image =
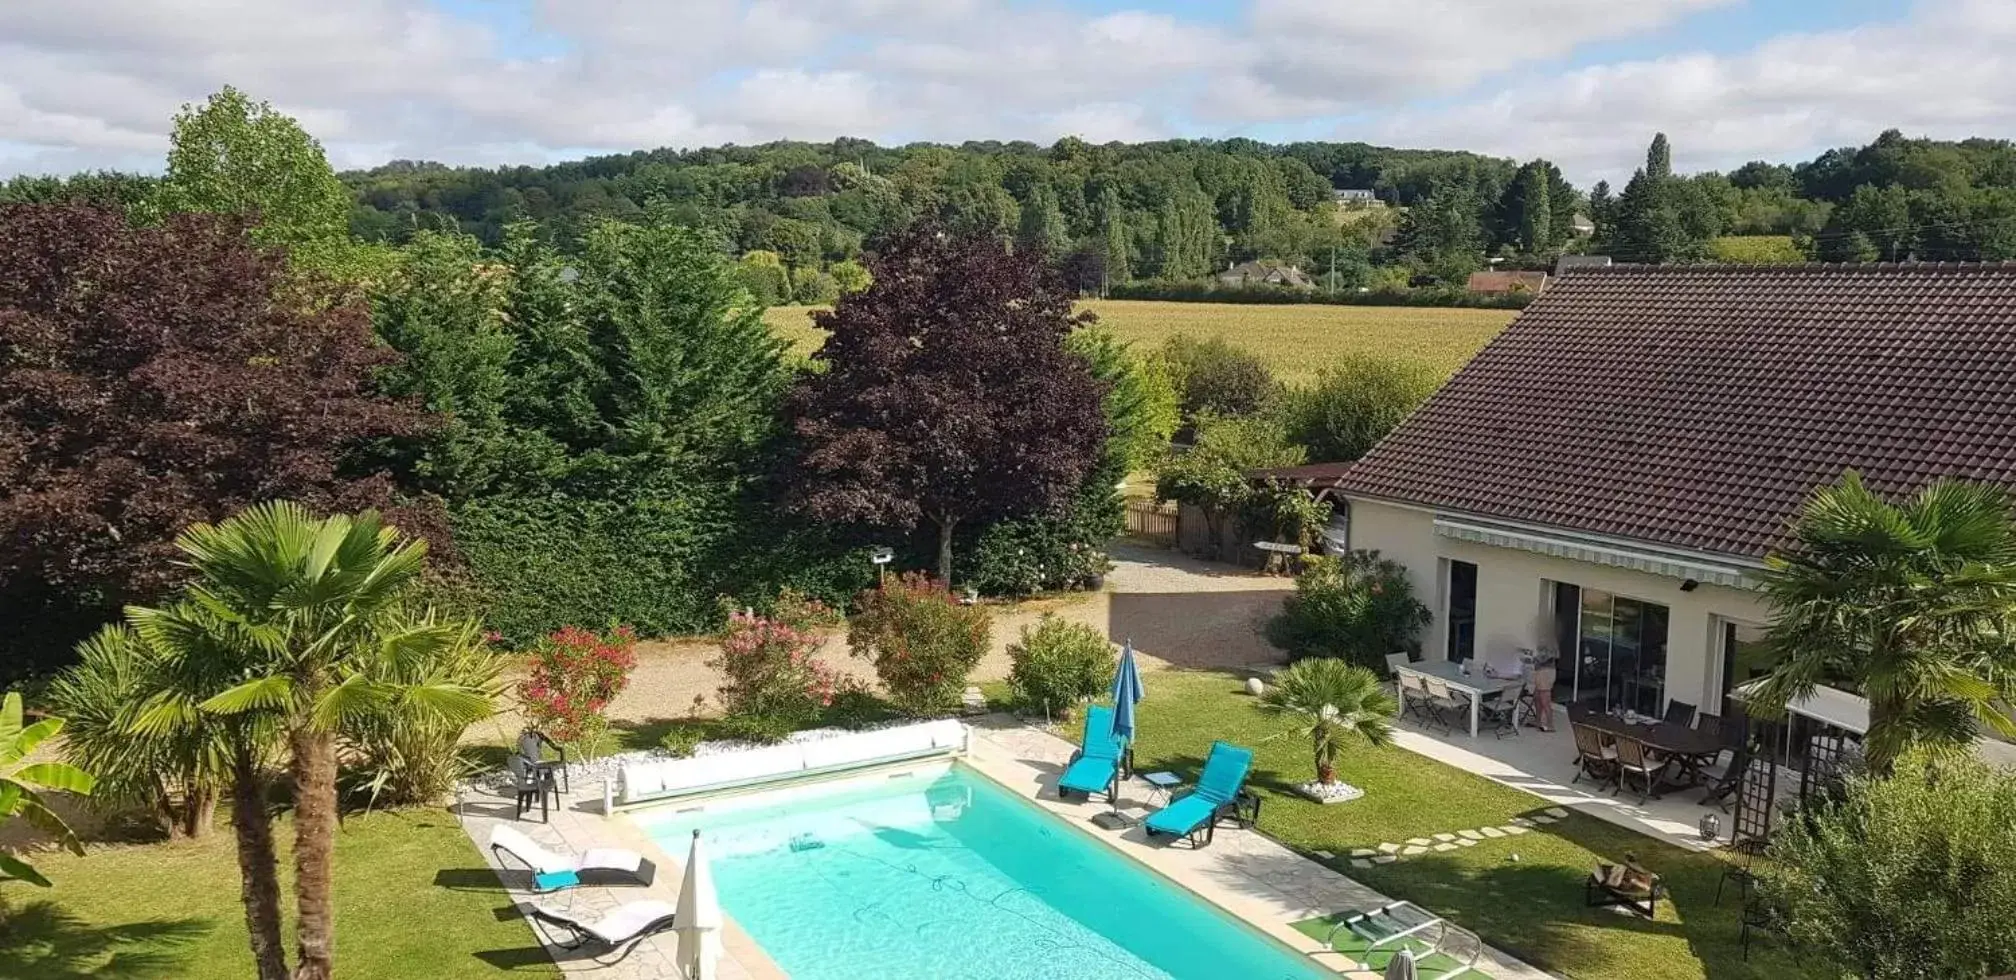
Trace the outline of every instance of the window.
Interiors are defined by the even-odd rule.
[[[1574,650],[1572,698],[1604,712],[1624,707],[1644,714],[1659,714],[1664,708],[1669,611],[1665,606],[1589,588],[1556,583],[1556,628],[1574,639],[1572,646],[1564,643],[1563,650]],[[1573,634],[1566,634],[1564,616],[1570,609],[1578,616]]]
[[[1475,650],[1477,566],[1470,562],[1447,560],[1447,588],[1446,621],[1448,625],[1447,640],[1447,659],[1453,662],[1473,658]]]

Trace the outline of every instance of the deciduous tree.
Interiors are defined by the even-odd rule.
[[[71,205],[0,205],[0,488],[0,595],[32,625],[60,625],[58,634],[14,635],[46,661],[49,650],[66,651],[123,604],[156,598],[178,577],[171,546],[176,532],[192,522],[217,520],[258,500],[288,495],[330,509],[386,504],[395,492],[391,478],[356,452],[367,441],[412,435],[427,423],[417,408],[373,395],[372,377],[397,357],[373,340],[366,312],[352,307],[314,308],[277,300],[287,279],[283,259],[250,243],[240,218],[182,214],[157,227],[134,228],[119,212]]]
[[[1083,360],[1066,349],[1064,340],[1083,317],[1073,313],[1071,292],[1055,273],[1029,253],[1013,253],[993,237],[951,235],[920,225],[884,245],[873,267],[874,284],[814,318],[831,336],[815,358],[825,369],[801,378],[789,401],[795,442],[789,481],[794,507],[819,519],[910,528],[925,523],[938,531],[938,575],[950,579],[953,533],[963,523],[1054,512],[1065,505],[1100,456],[1107,432],[1099,386]]]

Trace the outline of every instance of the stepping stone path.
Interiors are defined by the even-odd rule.
[[[1319,850],[1314,852],[1315,856],[1324,860],[1333,860],[1336,856],[1333,852],[1326,850]]]
[[[1568,816],[1568,811],[1559,807],[1552,807],[1531,815],[1514,817],[1503,825],[1436,833],[1430,836],[1409,838],[1404,843],[1382,842],[1372,847],[1359,847],[1351,849],[1348,856],[1350,865],[1355,868],[1368,868],[1376,864],[1382,865],[1431,852],[1446,852],[1472,847],[1489,840],[1509,838],[1528,833],[1536,826],[1553,823]],[[1317,851],[1316,855],[1327,860],[1336,856],[1326,851]]]

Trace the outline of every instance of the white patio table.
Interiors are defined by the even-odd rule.
[[[1470,702],[1468,725],[1470,737],[1476,737],[1479,729],[1480,703],[1485,697],[1495,694],[1501,696],[1514,695],[1524,685],[1521,677],[1497,678],[1484,676],[1482,665],[1475,665],[1471,674],[1463,674],[1455,661],[1423,661],[1395,668],[1399,671],[1442,680],[1453,690],[1468,693]]]

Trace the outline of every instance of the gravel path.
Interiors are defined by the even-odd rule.
[[[1115,564],[1103,592],[1046,598],[995,608],[991,650],[973,674],[974,683],[1006,678],[1010,665],[1006,647],[1019,638],[1020,630],[1048,613],[1096,627],[1115,643],[1131,640],[1146,663],[1188,668],[1237,669],[1281,662],[1281,654],[1263,639],[1259,629],[1292,589],[1292,579],[1259,575],[1247,569],[1196,560],[1175,551],[1116,542],[1109,552]],[[639,645],[639,664],[626,691],[611,705],[610,718],[619,723],[644,724],[696,714],[695,695],[703,699],[696,713],[713,716],[719,710],[712,697],[720,678],[706,663],[717,652],[711,638],[650,641]],[[843,673],[874,683],[872,665],[849,656],[842,635],[835,632],[820,657]],[[521,724],[515,713],[508,711],[470,733],[473,739],[507,739]]]

